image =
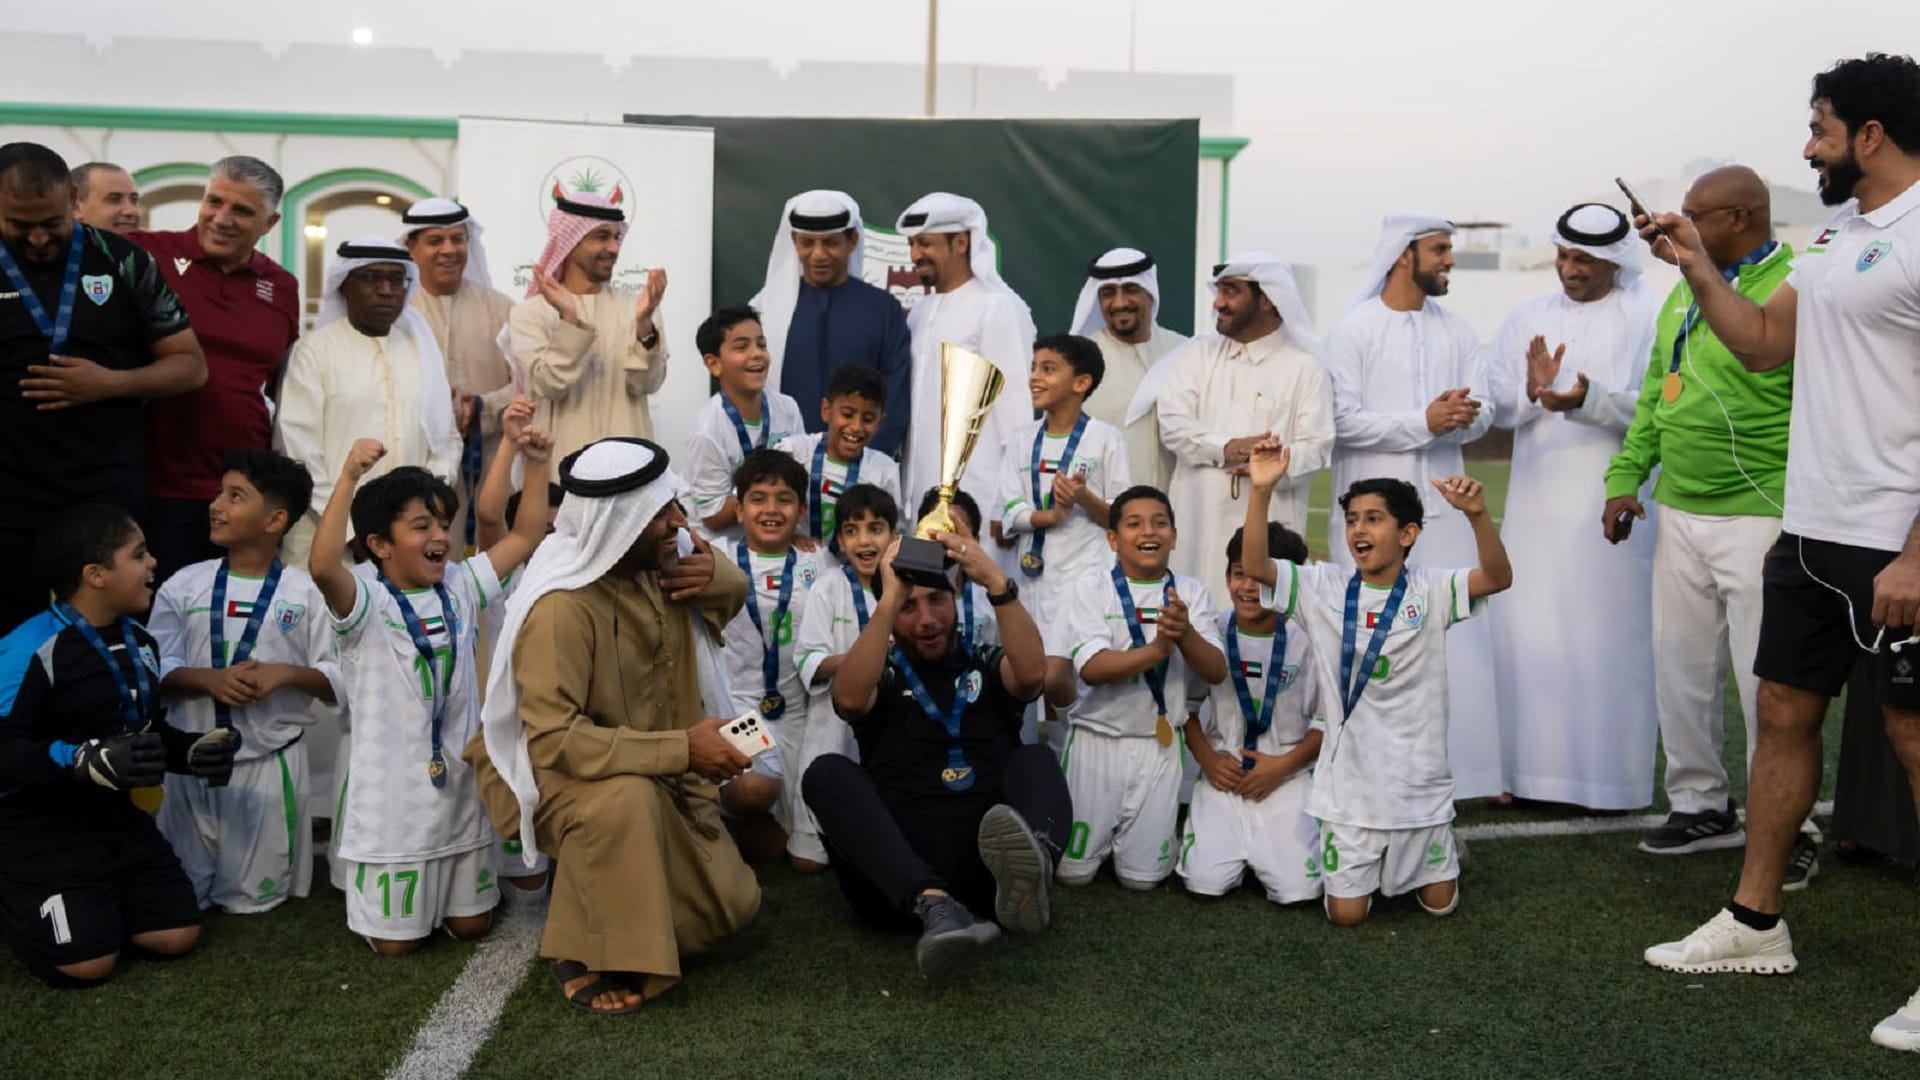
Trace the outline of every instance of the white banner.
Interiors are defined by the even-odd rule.
[[[601,194],[625,211],[630,226],[615,273],[615,283],[629,288],[643,285],[648,268],[664,268],[670,277],[660,313],[671,355],[666,383],[649,401],[656,440],[676,459],[682,458],[692,418],[709,396],[708,377],[693,339],[696,328],[710,314],[713,133],[708,129],[496,119],[460,117],[457,154],[458,197],[484,225],[488,260],[495,287],[518,299],[526,293],[531,267],[547,241],[547,220],[557,194]]]

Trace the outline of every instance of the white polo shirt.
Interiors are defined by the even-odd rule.
[[[1797,257],[1787,283],[1797,290],[1795,367],[1785,491],[1784,530],[1804,537],[1885,551],[1899,551],[1920,512],[1920,186],[1919,182],[1871,213],[1861,214],[1855,201],[1845,204]]]

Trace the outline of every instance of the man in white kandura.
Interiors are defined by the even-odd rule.
[[[467,517],[482,478],[483,464],[492,460],[502,434],[502,414],[514,396],[510,366],[500,339],[514,301],[491,285],[480,226],[466,206],[447,198],[428,198],[412,204],[402,216],[404,243],[417,266],[420,286],[409,302],[431,328],[445,361],[447,378],[455,397],[454,415],[463,440],[462,470],[455,486],[462,503],[453,528],[457,539],[469,536]]]
[[[1609,205],[1577,204],[1560,217],[1553,231],[1560,290],[1523,302],[1511,311],[1492,341],[1486,363],[1494,425],[1516,430],[1503,535],[1513,565],[1515,586],[1490,612],[1496,688],[1509,789],[1515,796],[1606,810],[1640,808],[1651,802],[1657,723],[1651,672],[1654,664],[1651,589],[1654,522],[1633,531],[1613,549],[1593,523],[1592,504],[1604,491],[1604,474],[1634,414],[1652,341],[1658,297],[1644,282],[1640,268],[1641,243],[1624,214]]]
[[[1286,481],[1275,488],[1267,517],[1304,533],[1311,477],[1328,464],[1335,433],[1331,383],[1320,359],[1321,346],[1288,266],[1275,255],[1249,251],[1213,268],[1215,333],[1196,337],[1168,360],[1170,370],[1158,395],[1160,437],[1176,459],[1168,492],[1183,534],[1172,559],[1177,570],[1209,585],[1226,580],[1226,544],[1246,518],[1245,466],[1251,446],[1268,433],[1280,437],[1291,452]]]
[[[1004,439],[1033,419],[1030,399],[1020,391],[1031,366],[1035,326],[1027,304],[1000,278],[985,211],[972,199],[937,191],[913,203],[898,218],[898,230],[908,237],[915,270],[933,292],[916,300],[907,321],[912,339],[911,407],[903,467],[903,492],[909,505],[939,481],[941,424],[941,344],[951,343],[981,354],[1001,370],[1008,384],[983,427],[962,485],[982,507],[993,507],[998,487]],[[998,547],[1000,559],[1012,569],[1011,547]],[[998,520],[989,515],[988,530],[997,531]]]
[[[1344,492],[1358,479],[1393,477],[1410,482],[1421,495],[1426,523],[1410,562],[1435,567],[1474,566],[1476,547],[1466,517],[1437,496],[1431,482],[1464,472],[1461,446],[1484,435],[1492,422],[1477,334],[1466,318],[1431,300],[1448,292],[1454,225],[1435,214],[1396,211],[1385,216],[1374,260],[1354,302],[1328,334],[1324,356],[1333,382],[1337,447],[1333,455],[1333,491]],[[1457,799],[1497,796],[1505,790],[1491,662],[1491,643],[1484,620],[1468,620],[1452,630],[1448,638],[1449,746]],[[1333,514],[1329,521],[1329,552],[1350,567],[1343,519]]]
[[[1157,394],[1171,369],[1168,358],[1190,339],[1157,323],[1161,307],[1155,259],[1139,248],[1114,248],[1092,261],[1074,312],[1070,332],[1091,339],[1101,352],[1106,366],[1100,385],[1082,406],[1090,416],[1114,426],[1123,432],[1130,474],[1137,481],[1166,491],[1174,466],[1172,456],[1162,444],[1156,406]]]
[[[452,485],[459,475],[461,449],[444,362],[426,318],[407,305],[418,284],[417,267],[404,247],[388,238],[371,236],[341,244],[326,271],[315,330],[299,339],[290,352],[275,416],[274,445],[306,467],[314,485],[313,507],[324,507],[356,440],[375,437],[388,451],[366,476],[369,480],[404,465],[419,466]],[[305,566],[319,514],[311,508],[287,530],[281,557],[288,565]]]

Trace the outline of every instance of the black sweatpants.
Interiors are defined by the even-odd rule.
[[[1046,746],[1023,745],[1007,757],[997,789],[974,790],[909,806],[888,806],[867,770],[844,755],[830,754],[817,759],[802,778],[802,793],[816,820],[842,890],[860,918],[877,928],[918,931],[912,904],[928,888],[945,889],[978,917],[992,917],[995,883],[979,857],[977,835],[980,819],[990,807],[1003,802],[1016,810],[1043,841],[1050,844],[1055,859],[1066,844],[1072,821],[1071,801],[1058,761]]]

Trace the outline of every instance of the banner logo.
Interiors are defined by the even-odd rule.
[[[547,170],[537,195],[537,211],[539,228],[545,232],[548,218],[558,199],[582,195],[596,195],[604,198],[615,207],[625,211],[630,222],[633,216],[631,206],[636,191],[631,178],[612,162],[602,157],[590,155],[581,155],[564,159]]]
[[[909,311],[920,297],[930,294],[932,288],[923,282],[913,267],[908,238],[894,230],[862,223],[864,250],[862,277],[867,283],[890,294],[901,304],[903,311]]]

